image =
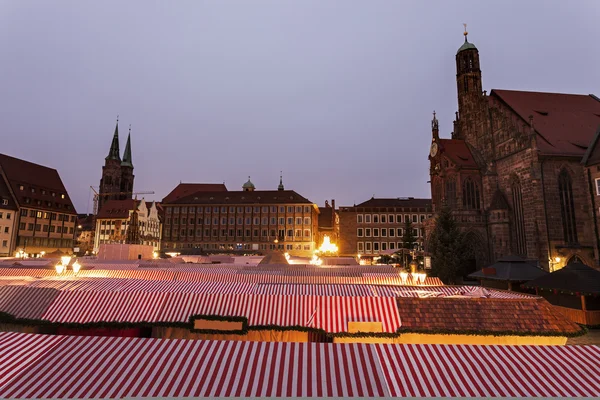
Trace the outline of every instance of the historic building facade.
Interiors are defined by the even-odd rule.
[[[316,205],[292,190],[285,190],[281,181],[277,190],[257,190],[249,178],[240,191],[228,191],[224,185],[204,184],[179,184],[162,202],[165,214],[162,239],[162,251],[193,252],[195,248],[207,251],[259,251],[282,250],[293,256],[311,256],[316,248],[319,210]]]
[[[117,121],[109,153],[105,160],[105,164],[102,168],[102,176],[100,181],[97,210],[100,211],[104,203],[110,200],[120,200],[131,199],[133,196],[133,185],[134,181],[131,145],[131,128],[128,136],[124,153],[121,160],[119,145],[118,119]]]
[[[161,220],[160,217],[160,206],[155,202],[147,202],[143,200],[126,199],[128,200],[110,200],[106,202],[96,218],[96,227],[94,249],[97,253],[101,244],[131,244],[152,246],[154,251],[160,251]]]
[[[324,207],[319,207],[318,228],[317,243],[317,247],[319,247],[323,244],[325,236],[329,237],[331,243],[338,244],[340,236],[339,214],[335,206],[335,201],[333,198],[330,204],[327,200]]]
[[[58,250],[64,253],[72,253],[75,233],[76,213],[72,203],[57,171],[53,169],[9,156],[0,154],[0,212],[2,216],[0,220],[0,254],[14,256],[16,252],[20,251],[31,256],[54,252]]]
[[[373,198],[357,205],[339,208],[340,239],[338,246],[342,256],[356,256],[360,254],[368,257],[392,253],[403,247],[403,238],[406,221],[410,221],[416,241],[417,250],[423,250],[424,231],[422,223],[432,216],[431,199],[406,198]]]
[[[429,155],[432,197],[434,212],[445,206],[451,209],[462,230],[466,232],[471,251],[470,270],[480,268],[504,255],[515,254],[539,261],[542,266],[551,270],[561,267],[573,260],[581,260],[590,265],[598,265],[598,187],[594,178],[600,158],[593,157],[600,118],[600,101],[596,96],[503,90],[483,91],[479,53],[475,45],[469,43],[465,31],[465,41],[456,54],[458,108],[451,139],[441,138],[439,134],[439,123],[435,115],[432,121],[432,142]]]

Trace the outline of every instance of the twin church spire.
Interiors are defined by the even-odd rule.
[[[122,166],[133,168],[132,160],[131,143],[131,124],[129,127],[129,132],[124,153],[122,160],[120,156],[119,143],[119,134],[118,125],[119,121],[117,116],[117,120],[113,137],[111,145],[108,156],[104,159],[109,160],[115,160],[121,163]]]

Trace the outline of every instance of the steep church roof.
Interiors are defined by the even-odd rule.
[[[495,89],[489,94],[501,100],[525,121],[529,122],[529,117],[533,115],[533,124],[538,136],[537,144],[542,154],[551,155],[578,156],[583,157],[587,149],[590,145],[600,124],[600,101],[596,96],[587,95],[500,90]]]
[[[123,158],[123,160],[121,164],[121,166],[125,166],[133,168],[132,160],[131,145],[131,137],[130,133],[129,133]]]
[[[444,154],[447,157],[457,166],[469,168],[479,168],[469,148],[464,140],[456,139],[439,139],[438,142],[441,148],[440,154]]]
[[[119,140],[118,123],[118,119],[117,121],[111,145],[108,156],[104,159],[109,160],[116,160],[120,162],[121,161],[119,147]]]

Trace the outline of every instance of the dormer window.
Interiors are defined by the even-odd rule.
[[[20,185],[19,188],[19,190],[23,191],[24,190],[24,186],[22,185]]]
[[[52,197],[55,197],[57,195],[55,194],[57,193],[53,192],[51,193]]]
[[[63,194],[61,194],[61,199],[65,199],[65,195]]]
[[[32,187],[31,190],[32,193],[35,193],[35,188]]]

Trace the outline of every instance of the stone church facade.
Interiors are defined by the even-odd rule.
[[[444,206],[449,207],[462,230],[466,233],[472,256],[468,267],[470,271],[480,268],[506,255],[513,254],[536,260],[546,269],[555,270],[577,259],[591,266],[598,266],[599,244],[598,209],[600,205],[600,148],[596,146],[600,132],[600,100],[597,96],[502,90],[483,91],[478,48],[468,41],[465,32],[465,41],[456,54],[458,108],[451,138],[440,138],[438,121],[434,114],[432,122],[432,142],[429,156],[432,198],[434,213]]]
[[[105,164],[102,168],[102,175],[99,188],[98,211],[102,209],[103,205],[110,200],[124,200],[133,198],[133,185],[134,181],[131,146],[131,132],[129,132],[122,160],[120,156],[119,141],[118,119],[116,126],[108,156],[105,159]]]

